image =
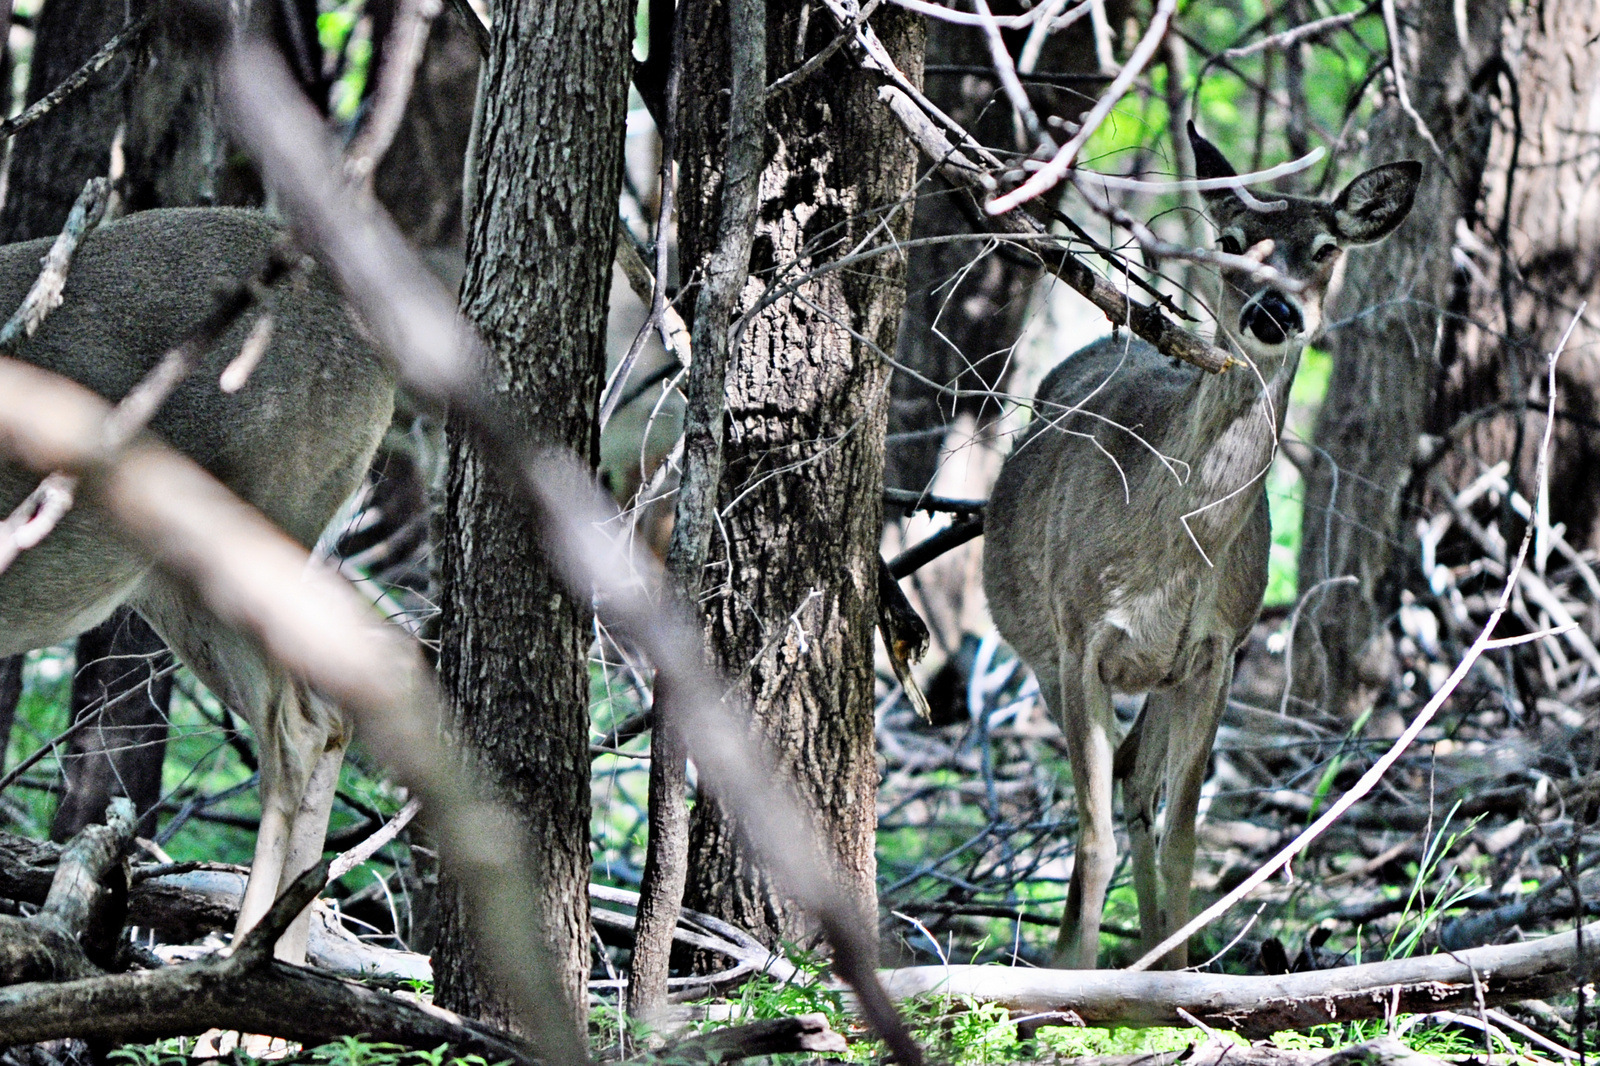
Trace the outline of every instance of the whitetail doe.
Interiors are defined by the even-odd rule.
[[[1075,785],[1080,834],[1056,952],[1056,966],[1095,967],[1103,905],[1114,866],[1113,785],[1122,779],[1144,951],[1153,948],[1188,921],[1198,799],[1232,677],[1233,656],[1258,616],[1266,583],[1270,533],[1264,477],[1278,444],[1291,384],[1304,346],[1321,327],[1321,301],[1343,247],[1377,241],[1398,227],[1412,206],[1422,167],[1408,160],[1365,171],[1330,202],[1274,195],[1262,211],[1229,189],[1204,195],[1224,253],[1249,253],[1305,287],[1292,295],[1224,270],[1215,300],[1216,343],[1246,365],[1213,375],[1163,356],[1152,345],[1124,334],[1097,341],[1065,359],[1041,382],[1033,420],[1004,465],[986,514],[985,587],[998,630],[1037,674],[1042,696],[1065,732]],[[1199,179],[1234,177],[1228,161],[1189,126]],[[1119,749],[1112,693],[1149,693],[1138,718]],[[1179,969],[1187,963],[1182,945],[1164,956],[1161,965]]]
[[[122,540],[107,517],[82,501],[47,538],[0,573],[0,656],[64,641],[101,621],[124,602],[136,608],[205,685],[252,726],[259,744],[262,816],[253,863],[237,927],[241,933],[264,915],[279,888],[320,860],[348,733],[340,715],[262,654],[256,643],[223,624]],[[238,322],[156,414],[150,430],[213,474],[302,545],[310,548],[341,504],[359,485],[392,412],[393,384],[322,271],[283,282],[274,295],[274,343],[244,388],[233,395],[220,391],[217,378],[239,350],[252,322]],[[62,304],[17,354],[23,360],[72,379],[111,401],[118,400],[214,309],[214,280],[255,278],[281,233],[259,213],[219,208],[145,211],[104,227],[86,237],[69,271]],[[15,308],[36,278],[48,239],[0,247],[0,307]],[[38,477],[0,460],[0,515],[10,513],[38,483]],[[277,944],[277,957],[298,963],[304,957],[308,920],[304,914]]]

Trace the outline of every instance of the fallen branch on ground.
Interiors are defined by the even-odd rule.
[[[1571,989],[1579,956],[1576,930],[1534,941],[1278,976],[1234,976],[1184,972],[1074,971],[967,965],[914,967],[883,972],[885,986],[896,1000],[931,993],[967,996],[1029,1014],[1057,1014],[1093,1026],[1186,1026],[1185,1012],[1204,1024],[1258,1039],[1282,1030],[1301,1030],[1314,1025],[1457,1008],[1475,1011],[1479,1006],[1540,997]]]

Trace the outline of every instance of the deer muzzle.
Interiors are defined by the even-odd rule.
[[[1304,319],[1298,306],[1276,290],[1268,289],[1258,294],[1242,309],[1240,317],[1240,328],[1249,333],[1265,344],[1275,346],[1285,343],[1289,338],[1302,332],[1304,328]]]

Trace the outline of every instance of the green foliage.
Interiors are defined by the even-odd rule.
[[[372,55],[372,43],[360,21],[364,6],[361,0],[343,0],[330,9],[317,14],[317,27],[319,39],[325,54],[343,57],[344,61],[341,73],[333,89],[331,104],[333,116],[343,123],[354,120],[364,94]]]
[[[294,1062],[317,1066],[507,1066],[505,1060],[492,1065],[480,1055],[448,1056],[446,1044],[430,1050],[411,1049],[390,1042],[373,1042],[358,1036],[347,1036],[331,1043],[308,1049],[295,1056]],[[110,1060],[120,1066],[188,1066],[194,1061],[191,1057],[196,1042],[194,1038],[175,1038],[154,1043],[119,1047],[109,1053]],[[234,1062],[270,1062],[275,1060],[257,1060],[239,1049],[231,1054]]]

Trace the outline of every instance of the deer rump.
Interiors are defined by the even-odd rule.
[[[209,689],[252,726],[261,748],[262,824],[238,930],[248,928],[268,907],[279,886],[319,860],[346,735],[340,716],[264,656],[254,642],[223,625],[119,535],[112,520],[81,500],[48,536],[0,574],[0,656],[59,643],[102,621],[124,602],[138,610]],[[393,411],[393,383],[322,271],[281,281],[265,305],[273,317],[272,342],[244,388],[230,395],[219,390],[218,376],[239,352],[259,313],[241,316],[157,411],[148,431],[196,462],[308,550],[347,497],[358,488]],[[72,379],[111,402],[118,401],[214,310],[217,279],[249,280],[266,264],[281,231],[258,212],[224,209],[172,209],[139,213],[96,230],[85,238],[67,275],[63,302],[15,354],[21,360]],[[36,279],[49,239],[0,247],[0,307],[16,307]],[[10,514],[38,484],[39,476],[0,459],[0,513]],[[279,955],[298,962],[303,955],[304,919],[280,941]]]

